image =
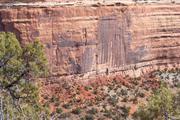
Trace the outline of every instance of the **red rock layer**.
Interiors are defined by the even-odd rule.
[[[167,65],[178,65],[180,58],[180,46],[180,5],[143,5],[139,6],[112,6],[76,7],[70,6],[46,8],[32,8],[28,7],[0,9],[0,31],[10,31],[15,33],[22,43],[39,38],[46,47],[46,54],[48,58],[50,68],[53,75],[63,75],[82,74],[94,72],[95,73],[100,73],[102,72],[107,73],[111,71],[121,70],[134,69],[150,66]]]

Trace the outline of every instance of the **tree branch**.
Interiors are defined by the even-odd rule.
[[[22,78],[28,73],[28,70],[25,70],[25,71],[21,73],[21,75],[17,77],[17,79],[6,86],[5,85],[5,89],[7,89],[11,87],[16,84],[18,84],[18,83],[21,79]]]
[[[4,67],[8,62],[10,59],[11,58],[14,56],[13,54],[9,54],[5,56],[3,56],[5,57],[0,60],[0,68]]]

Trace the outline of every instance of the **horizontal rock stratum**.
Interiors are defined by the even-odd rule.
[[[35,6],[39,4],[39,6],[44,5],[48,6],[57,5],[68,4],[69,5],[82,5],[80,6],[84,5],[86,6],[92,4],[111,4],[116,3],[129,4],[140,3],[144,3],[148,4],[150,3],[157,4],[161,4],[180,3],[180,1],[178,0],[0,0],[0,3],[10,3],[8,4],[10,5],[28,5],[30,6],[34,4]],[[9,5],[7,4],[2,4],[2,6],[4,6]],[[61,4],[58,3],[63,3]],[[0,5],[1,7],[1,4]]]
[[[110,5],[106,5],[102,6],[97,4],[98,5],[86,6],[65,6],[43,7],[20,7],[0,8],[0,30],[14,32],[19,40],[20,39],[22,43],[32,41],[39,38],[46,47],[46,54],[48,58],[50,69],[53,75],[68,75],[92,73],[105,73],[114,71],[135,69],[149,67],[157,67],[163,65],[178,67],[180,59],[180,5],[176,4],[164,5],[148,5],[144,4],[140,5],[128,5],[122,6],[118,4],[112,6]]]

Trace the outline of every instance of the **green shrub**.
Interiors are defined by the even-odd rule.
[[[87,112],[90,114],[96,114],[98,112],[97,109],[93,108]]]
[[[52,103],[55,102],[55,97],[53,95],[50,99],[51,104]]]
[[[119,98],[116,96],[111,96],[113,97],[109,97],[108,101],[111,105],[115,106],[118,102]]]
[[[121,91],[121,95],[124,96],[124,95],[128,95],[128,91],[126,89],[122,89]]]
[[[81,108],[77,108],[73,110],[72,111],[73,114],[77,114],[77,115],[81,113],[81,111],[82,113]]]
[[[94,120],[94,116],[92,115],[86,115],[85,118],[85,120]]]
[[[138,95],[139,97],[144,98],[145,96],[146,95],[142,92],[139,92]]]
[[[69,113],[62,113],[59,118],[67,118],[71,116],[71,114]]]
[[[83,88],[87,91],[92,90],[92,87],[90,86],[86,86]]]
[[[128,97],[124,97],[122,100],[122,102],[127,102],[128,101]]]
[[[178,82],[175,86],[178,88],[180,88],[180,82]]]
[[[121,115],[122,117],[127,118],[128,117],[130,108],[125,106],[121,107],[121,109],[123,113]]]
[[[68,103],[64,104],[61,106],[66,109],[70,109],[71,107],[72,106]]]
[[[113,109],[109,110],[105,109],[104,114],[104,116],[108,118],[112,118],[114,114],[115,113],[111,110]]]
[[[135,119],[140,120],[147,120],[162,119],[166,119],[168,117],[173,115],[176,110],[175,110],[173,106],[174,102],[174,96],[171,91],[171,90],[166,87],[165,85],[161,85],[161,87],[156,91],[155,92],[150,98],[147,105],[141,105],[136,113],[133,115]]]
[[[56,113],[60,114],[61,113],[64,111],[60,108],[57,108],[56,111]]]

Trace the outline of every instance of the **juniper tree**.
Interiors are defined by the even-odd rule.
[[[3,115],[4,119],[18,119],[23,120],[23,119],[27,120],[31,119],[36,120],[40,119],[40,116],[42,112],[43,107],[39,104],[39,94],[38,85],[36,81],[38,78],[43,76],[47,73],[46,60],[43,49],[43,46],[37,40],[32,43],[26,44],[28,45],[21,46],[15,35],[13,33],[9,33],[1,32],[0,35],[0,96],[3,101],[3,108],[1,112]]]
[[[166,85],[162,84],[160,88],[156,90],[153,94],[149,99],[146,105],[141,105],[136,113],[133,115],[136,120],[174,120],[179,119],[180,115],[180,109],[179,111],[180,106],[179,97],[180,95],[177,95],[180,93],[174,94],[173,93],[170,88],[169,89]]]

